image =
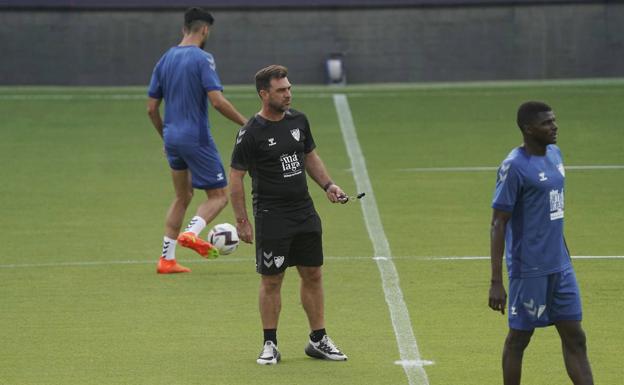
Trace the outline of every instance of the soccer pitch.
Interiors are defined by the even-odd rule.
[[[582,295],[590,360],[597,385],[622,382],[621,351],[624,341],[622,300],[624,267],[624,256],[624,190],[624,81],[395,86],[298,87],[293,77],[293,107],[308,114],[318,151],[336,182],[353,196],[365,181],[353,175],[364,167],[371,187],[363,201],[332,206],[311,180],[309,186],[324,225],[326,316],[329,334],[350,358],[348,362],[322,362],[308,358],[303,351],[308,333],[306,317],[300,305],[296,272],[288,271],[283,288],[283,306],[278,333],[282,362],[274,367],[261,367],[254,362],[263,342],[257,306],[258,277],[254,270],[253,246],[243,245],[233,254],[208,262],[186,249],[178,248],[178,259],[193,269],[192,274],[163,276],[154,273],[162,239],[164,215],[173,193],[162,145],[146,115],[144,88],[0,88],[0,152],[2,159],[0,193],[0,385],[51,384],[285,384],[334,383],[343,384],[484,385],[501,383],[500,355],[507,328],[506,317],[488,309],[489,260],[481,258],[451,258],[489,255],[490,204],[496,175],[495,167],[522,138],[514,123],[517,105],[529,99],[542,100],[554,107],[560,129],[559,141],[566,167],[566,239],[574,256],[604,256],[574,260]],[[568,384],[556,329],[538,329],[524,358],[523,383],[534,385]],[[211,109],[213,134],[227,166],[237,128]],[[260,105],[252,87],[226,87],[226,95],[246,116],[255,113]],[[338,118],[349,111],[364,163],[352,164]],[[383,285],[399,287],[409,319],[391,319],[392,298],[387,303]],[[419,353],[419,359],[431,365],[402,367],[400,346]],[[234,222],[229,205],[218,218],[218,222]],[[335,94],[343,94],[349,110],[336,108]],[[369,236],[368,228],[375,211],[380,221]],[[391,264],[400,280],[382,272]],[[189,216],[203,194],[198,191]],[[400,330],[413,332],[414,340]]]

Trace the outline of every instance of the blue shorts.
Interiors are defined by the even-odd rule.
[[[218,152],[214,145],[202,146],[165,145],[166,156],[171,169],[180,171],[189,169],[191,173],[193,188],[206,190],[226,187],[227,183],[225,171]]]
[[[513,329],[530,331],[537,327],[543,327],[551,325],[558,321],[568,320],[581,321],[582,317],[582,310],[579,290],[574,271],[572,267],[563,271],[544,276],[527,278],[510,278],[509,287],[509,298],[508,313],[509,327]]]

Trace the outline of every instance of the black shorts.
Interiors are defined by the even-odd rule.
[[[255,216],[256,238],[256,271],[263,275],[274,275],[285,271],[288,266],[319,266],[323,265],[322,232],[321,221],[317,213],[313,211],[302,215],[275,215],[259,214]]]

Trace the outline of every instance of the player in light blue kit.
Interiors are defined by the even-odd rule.
[[[563,234],[565,172],[560,151],[556,144],[558,129],[552,109],[542,102],[526,102],[518,108],[517,121],[524,139],[524,144],[512,150],[500,166],[492,205],[493,213],[491,228],[491,284],[489,292],[489,307],[504,314],[507,297],[502,280],[502,258],[505,251],[509,283],[509,305],[508,310],[509,330],[504,346],[502,357],[504,385],[520,385],[523,352],[528,345],[535,328],[555,325],[562,341],[563,356],[568,374],[575,385],[593,385],[592,373],[587,355],[585,334],[581,326],[582,313],[579,289]]]
[[[149,86],[148,113],[152,123],[164,141],[165,150],[171,171],[176,196],[167,212],[162,254],[157,267],[157,272],[162,274],[190,272],[188,268],[178,264],[175,259],[176,242],[193,249],[204,257],[213,258],[218,257],[218,251],[209,243],[197,236],[204,228],[227,204],[225,171],[210,131],[208,116],[208,102],[225,117],[241,126],[247,121],[222,94],[223,87],[217,74],[213,56],[202,50],[214,21],[211,14],[201,8],[190,8],[184,13],[184,36],[179,45],[171,48],[163,55],[154,68]],[[208,199],[200,204],[195,215],[183,233],[179,234],[186,210],[193,195],[193,188],[205,190]],[[159,108],[163,98],[165,102],[164,123],[161,118]]]

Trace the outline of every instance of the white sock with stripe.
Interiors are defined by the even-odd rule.
[[[175,260],[175,250],[177,241],[166,236],[165,235],[163,241],[163,245],[162,256],[167,260]]]
[[[194,216],[189,223],[185,230],[185,232],[192,232],[197,235],[206,227],[206,222],[202,217],[198,216]]]

